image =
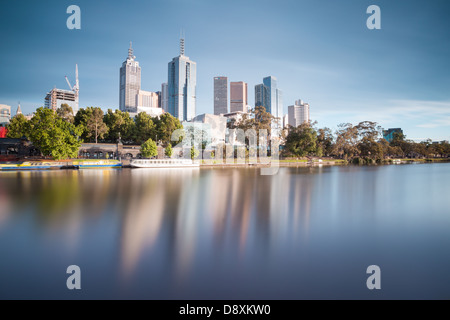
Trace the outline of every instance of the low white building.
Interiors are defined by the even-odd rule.
[[[160,104],[159,103],[159,97],[158,93],[154,92],[146,91],[142,90],[138,90],[138,92],[136,96],[136,105],[139,109],[139,107],[143,107],[158,108]]]
[[[154,107],[146,107],[138,106],[137,108],[137,112],[135,113],[130,113],[130,116],[135,116],[140,113],[143,112],[144,112],[151,116],[152,117],[157,117],[161,116],[164,112],[162,108]]]

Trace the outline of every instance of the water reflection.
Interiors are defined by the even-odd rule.
[[[12,172],[0,172],[0,255],[8,257],[0,267],[0,280],[8,290],[0,291],[0,297],[7,297],[6,293],[16,290],[18,298],[22,296],[10,274],[14,271],[19,277],[27,271],[15,268],[32,258],[36,269],[57,269],[75,263],[83,264],[94,277],[86,282],[96,290],[96,297],[116,297],[185,298],[278,298],[321,297],[323,287],[316,288],[317,283],[338,287],[341,279],[351,279],[356,264],[364,265],[374,254],[379,261],[392,264],[394,269],[414,260],[421,251],[400,250],[411,241],[418,241],[417,234],[428,234],[417,246],[432,247],[436,255],[426,263],[438,276],[445,278],[444,268],[450,266],[450,261],[441,252],[450,246],[450,237],[443,231],[450,226],[450,217],[445,211],[449,204],[446,192],[450,191],[439,177],[449,177],[444,165],[438,170],[433,167],[337,167],[281,168],[275,176],[262,176],[258,169],[147,169]],[[51,298],[62,294],[59,285],[45,291]],[[360,285],[350,283],[345,293],[360,293]],[[430,267],[432,260],[440,260],[439,267]],[[338,278],[331,275],[337,270],[343,273]],[[45,277],[29,283],[45,283]],[[299,291],[298,287],[311,287],[316,289]],[[429,187],[421,189],[418,180]],[[393,249],[402,251],[402,255],[394,254]],[[402,237],[395,237],[401,231]]]
[[[236,258],[242,262],[256,241],[259,249],[268,254],[288,238],[296,235],[300,229],[307,229],[312,184],[306,175],[301,181],[282,169],[278,176],[260,176],[258,170],[202,170],[201,175],[199,169],[137,169],[133,170],[94,170],[21,172],[2,174],[0,186],[0,198],[2,202],[0,224],[12,213],[17,217],[23,214],[30,214],[44,234],[59,232],[67,247],[74,255],[88,224],[100,229],[99,221],[113,220],[117,227],[120,252],[120,273],[125,280],[135,277],[136,268],[144,256],[152,254],[152,250],[161,235],[167,239],[160,244],[164,246],[165,258],[177,281],[183,281],[189,276],[197,258],[206,255],[219,260],[237,251]],[[106,245],[114,245],[114,237]]]

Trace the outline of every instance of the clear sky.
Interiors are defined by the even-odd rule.
[[[64,76],[68,76],[73,84],[75,78],[75,63],[79,64],[80,94],[80,107],[98,106],[105,110],[118,108],[119,92],[119,68],[127,56],[129,41],[133,41],[134,54],[142,67],[142,90],[159,91],[162,83],[167,81],[167,63],[178,54],[180,28],[186,32],[186,56],[197,62],[197,114],[213,112],[213,76],[224,75],[231,81],[246,81],[249,86],[249,105],[254,106],[254,87],[266,76],[275,76],[284,95],[284,111],[299,98],[311,104],[311,119],[317,120],[320,127],[336,128],[338,123],[369,120],[378,122],[383,128],[402,127],[408,139],[450,140],[450,1],[446,0],[253,0],[131,0],[127,1],[79,0],[0,0],[0,104],[12,105],[14,113],[20,100],[24,114],[43,105],[45,94],[54,87],[68,89]],[[381,30],[370,30],[366,27],[367,7],[373,3],[381,7]],[[71,3],[81,7],[81,30],[70,30],[66,28],[67,8]]]

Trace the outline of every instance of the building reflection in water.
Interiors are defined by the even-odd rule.
[[[163,171],[153,170],[146,171],[132,170],[130,187],[134,194],[129,197],[122,224],[121,256],[124,275],[132,273],[142,255],[149,255],[159,236],[166,239],[157,243],[165,245],[165,266],[172,270],[174,281],[181,283],[203,268],[222,268],[221,261],[232,259],[239,263],[245,263],[246,255],[253,251],[263,250],[267,259],[273,258],[279,248],[287,241],[297,237],[299,232],[307,233],[313,184],[307,173],[301,179],[287,171],[280,170],[280,174],[272,177],[265,176],[263,181],[257,170],[228,169],[214,170],[200,170]]]
[[[121,260],[122,272],[125,277],[132,275],[142,256],[150,254],[161,232],[166,239],[162,242],[168,245],[165,258],[174,261],[167,261],[171,266],[175,266],[178,273],[186,272],[191,264],[195,249],[198,218],[198,212],[197,205],[201,198],[198,193],[198,182],[199,168],[187,168],[185,169],[136,169],[130,170],[123,174],[125,183],[122,184],[120,193],[125,192],[127,196],[120,195],[121,203],[116,204],[122,207],[121,236]]]
[[[250,168],[198,169],[142,169],[27,172],[2,174],[0,181],[0,228],[10,220],[25,214],[31,215],[45,235],[65,242],[65,254],[70,257],[86,252],[102,261],[102,268],[118,258],[120,264],[112,266],[126,284],[143,277],[149,263],[159,265],[159,270],[177,288],[190,281],[203,272],[213,275],[230,267],[234,269],[245,268],[254,262],[253,257],[258,256],[264,262],[275,261],[280,250],[294,250],[307,235],[314,184],[309,169],[281,168],[278,174],[273,176],[261,176],[258,169]],[[91,242],[101,240],[102,253],[88,247],[98,245]],[[299,239],[298,234],[306,235]]]
[[[146,248],[151,248],[154,244],[160,230],[163,217],[165,204],[164,191],[164,184],[158,178],[154,169],[138,169],[130,171],[130,181],[129,190],[132,190],[128,197],[124,214],[122,216],[121,231],[122,229],[121,242],[122,267],[126,276],[132,273],[138,262],[140,256],[144,253]]]

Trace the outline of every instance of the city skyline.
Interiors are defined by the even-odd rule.
[[[273,6],[267,1],[258,1],[258,18],[250,14],[254,8],[251,3],[244,4],[239,12],[232,12],[233,1],[223,3],[166,1],[136,2],[140,9],[132,14],[125,11],[125,4],[109,4],[109,15],[102,17],[107,2],[92,3],[78,0],[82,16],[81,30],[69,30],[65,27],[67,3],[53,2],[44,9],[52,19],[44,19],[44,11],[39,4],[29,1],[18,1],[7,5],[1,4],[2,20],[5,27],[1,31],[4,47],[13,50],[13,55],[2,54],[10,63],[0,67],[2,74],[9,75],[0,81],[0,103],[9,105],[15,110],[19,100],[26,115],[42,105],[43,96],[53,87],[67,89],[64,74],[73,79],[73,65],[79,63],[81,85],[80,107],[98,106],[105,110],[119,108],[117,69],[123,60],[123,48],[131,41],[143,68],[142,86],[151,91],[158,91],[162,83],[167,81],[167,61],[176,54],[180,27],[186,30],[186,42],[189,55],[198,63],[197,86],[197,114],[213,112],[213,77],[219,75],[247,82],[251,88],[268,75],[276,76],[284,94],[284,115],[288,107],[300,96],[312,106],[311,119],[317,120],[319,126],[335,129],[340,122],[376,121],[384,128],[402,127],[408,139],[449,140],[450,116],[450,78],[448,74],[450,46],[448,34],[450,29],[445,13],[449,6],[443,0],[429,4],[419,1],[378,2],[382,15],[382,30],[368,30],[365,23],[368,16],[365,11],[371,3],[367,1],[356,4],[350,1],[333,2],[324,0],[321,8],[307,1],[283,1],[283,6]],[[221,10],[234,15],[211,19],[208,14],[216,10]],[[54,37],[62,40],[56,45],[38,46],[45,39]],[[272,30],[259,22],[273,16],[274,22]],[[176,23],[164,24],[170,9]],[[226,23],[227,31],[222,30],[214,21]],[[27,21],[17,25],[22,16],[28,16]],[[249,105],[254,106],[254,96],[250,94]],[[150,33],[152,41],[144,40]],[[119,16],[124,23],[116,23]],[[233,49],[241,44],[239,52]],[[302,19],[296,19],[300,11]],[[147,15],[153,19],[143,19]]]

